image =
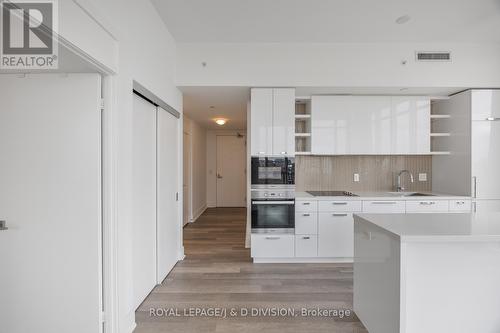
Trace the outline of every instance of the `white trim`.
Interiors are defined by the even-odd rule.
[[[253,258],[253,263],[353,263],[353,258]]]
[[[193,223],[206,211],[207,207],[207,205],[205,204],[199,208],[193,215],[194,215],[192,219],[190,219],[189,223]]]
[[[178,140],[178,161],[177,184],[178,200],[177,204],[178,214],[178,226],[179,230],[178,245],[178,260],[183,260],[185,257],[184,253],[183,238],[183,229],[184,225],[183,212],[184,203],[183,182],[183,160],[184,146],[183,142],[184,130],[184,113],[179,114],[180,117],[177,122],[178,126],[177,128]]]

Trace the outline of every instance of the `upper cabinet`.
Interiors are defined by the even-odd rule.
[[[471,98],[472,120],[496,120],[500,119],[500,90],[483,89],[479,90],[471,90]]]
[[[313,154],[336,155],[376,155],[399,154],[430,154],[430,102],[428,98],[416,97],[360,96],[312,96],[312,118],[311,122],[312,132],[312,142],[311,149]]]
[[[268,155],[282,155],[293,156],[295,152],[295,140],[294,136],[295,126],[295,88],[253,88],[251,91],[251,156]]]

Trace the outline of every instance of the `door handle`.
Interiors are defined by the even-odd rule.
[[[217,177],[218,179],[222,179],[223,177],[218,173],[217,172]]]
[[[8,230],[7,226],[6,225],[6,221],[2,220],[0,220],[0,230]]]
[[[475,175],[473,178],[473,197],[476,198],[477,196],[477,178]]]

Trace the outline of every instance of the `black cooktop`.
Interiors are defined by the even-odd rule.
[[[349,196],[356,197],[359,196],[351,192],[345,191],[305,191],[308,193],[314,196]]]

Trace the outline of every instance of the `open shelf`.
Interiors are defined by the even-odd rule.
[[[444,151],[433,151],[435,152],[430,152],[430,155],[450,155],[450,152]]]
[[[430,136],[433,137],[448,137],[452,134],[448,133],[430,133]]]
[[[295,119],[310,119],[311,117],[311,115],[309,114],[296,114],[295,117]]]
[[[311,135],[311,133],[295,133],[295,136],[298,137],[310,137]]]
[[[295,155],[310,155],[313,153],[309,152],[302,151],[300,152],[295,152]]]
[[[440,115],[434,114],[436,115],[430,115],[430,118],[433,119],[447,119],[451,117],[450,115]]]
[[[311,100],[302,100],[296,100],[295,111],[295,145],[296,155],[311,155]]]

